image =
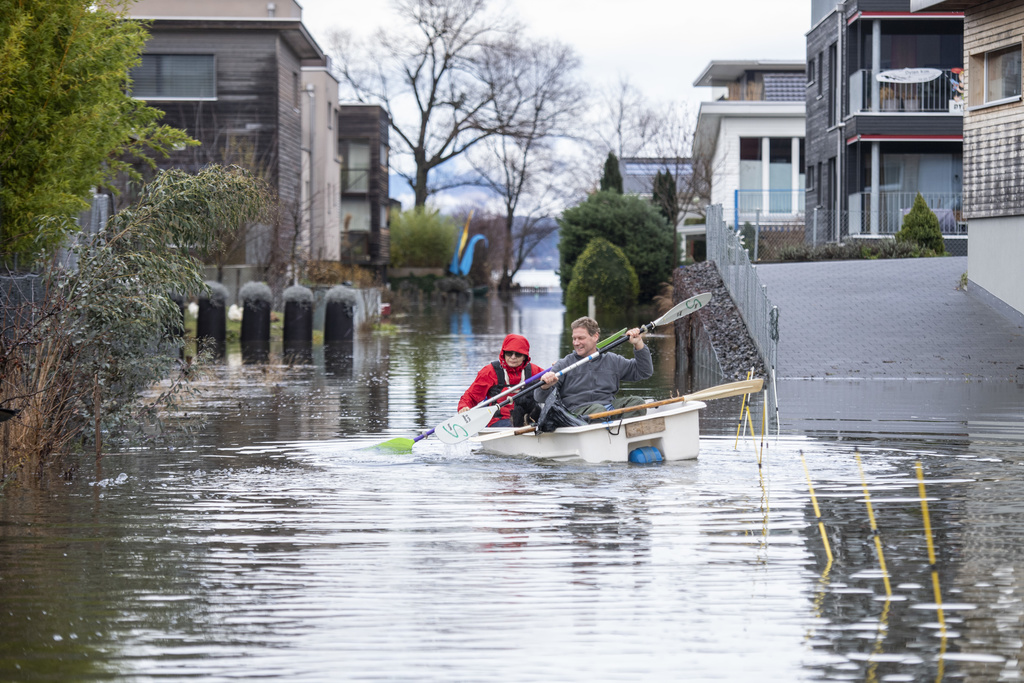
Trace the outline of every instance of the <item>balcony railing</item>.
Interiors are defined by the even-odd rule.
[[[734,206],[737,223],[748,222],[754,223],[759,217],[761,222],[792,222],[796,220],[803,221],[805,190],[801,189],[790,189],[768,190],[755,189],[751,190],[740,189],[735,191]]]
[[[899,231],[902,225],[903,218],[910,210],[918,193],[910,192],[878,192],[877,206],[872,207],[872,196],[869,191],[850,195],[849,212],[849,234],[870,234],[891,235]],[[967,228],[962,216],[962,193],[921,193],[923,199],[939,220],[940,229],[944,235],[959,235],[966,234]]]
[[[963,114],[963,91],[961,78],[962,70],[942,69],[935,78],[924,82],[879,82],[869,68],[853,72],[849,80],[850,114],[869,112],[892,113],[903,112],[907,113],[936,112]]]

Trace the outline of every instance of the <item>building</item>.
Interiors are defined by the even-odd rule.
[[[1020,172],[1024,143],[1024,103],[1022,99],[1022,45],[1024,41],[1024,5],[1006,0],[912,0],[911,9],[918,13],[949,11],[963,13],[963,57],[966,104],[963,121],[964,141],[963,145],[964,191],[963,215],[969,227],[968,274],[971,291],[981,290],[994,298],[993,304],[1016,316],[1024,313],[1024,269],[1020,264],[1024,251],[1024,176]]]
[[[391,121],[385,110],[377,105],[352,105],[341,105],[339,116],[337,139],[339,152],[343,160],[341,180],[342,251],[341,261],[347,264],[368,265],[380,269],[386,267],[389,261],[389,134]]]
[[[703,165],[697,170],[710,179],[710,204],[722,204],[725,221],[735,228],[749,222],[803,230],[804,208],[805,65],[803,61],[716,61],[711,62],[694,82],[695,86],[712,87],[713,99],[700,104],[694,142],[694,163]]]
[[[683,257],[703,261],[705,254],[705,228],[703,214],[706,198],[701,196],[702,192],[698,177],[694,175],[693,166],[690,158],[630,157],[620,159],[619,165],[624,194],[634,194],[650,200],[653,196],[654,181],[659,172],[671,174],[675,182],[677,194],[678,218],[675,228],[680,238],[680,252]]]
[[[267,279],[273,272],[300,276],[312,261],[343,262],[349,257],[344,240],[343,161],[349,134],[342,129],[343,111],[338,102],[338,80],[330,73],[330,61],[303,24],[300,5],[294,0],[270,2],[263,0],[138,0],[131,8],[132,17],[150,22],[150,35],[139,67],[133,70],[133,94],[165,112],[164,123],[184,129],[202,145],[175,153],[159,165],[194,170],[210,163],[239,164],[264,178],[277,193],[278,207],[273,224],[249,226],[242,241],[233,250],[224,269],[235,271],[223,277],[230,288],[252,279]],[[364,241],[377,245],[376,250],[347,261],[384,268],[388,260],[385,211],[377,211],[377,221],[349,220],[351,230],[377,231]],[[387,207],[387,153],[382,174],[377,166],[363,169],[379,187],[383,175],[383,206]],[[373,135],[377,148],[372,156],[379,161],[381,145],[386,149],[387,133]]]
[[[919,192],[939,218],[949,251],[962,254],[966,248],[966,225],[962,214],[963,114],[962,92],[963,16],[955,12],[910,12],[910,0],[852,0],[838,5],[834,0],[812,0],[812,29],[807,33],[807,147],[806,162],[808,223],[817,223],[823,239],[841,240],[848,236],[877,237],[896,233]]]

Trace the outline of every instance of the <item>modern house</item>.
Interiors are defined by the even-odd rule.
[[[705,253],[705,226],[703,220],[703,208],[706,204],[706,197],[701,197],[701,188],[699,179],[695,178],[693,166],[689,158],[640,157],[620,158],[619,167],[623,182],[623,190],[625,194],[633,194],[650,200],[653,196],[654,181],[658,173],[670,173],[675,183],[679,208],[678,220],[675,228],[680,238],[680,251],[683,257],[703,261]]]
[[[963,216],[969,227],[968,274],[972,292],[980,289],[992,297],[997,308],[1003,308],[1018,318],[1024,314],[1024,267],[1020,264],[1024,250],[1024,176],[1020,172],[1024,141],[1024,102],[1022,98],[1022,48],[1024,44],[1024,4],[1006,0],[911,0],[911,8],[916,14],[947,11],[963,12],[963,58],[966,99],[963,122],[964,137],[963,150],[964,184]]]
[[[376,221],[349,220],[349,230],[373,233],[364,242],[376,244],[376,251],[364,250],[357,259],[345,250],[344,160],[351,133],[343,129],[343,108],[338,105],[338,80],[331,74],[329,59],[302,23],[301,6],[294,0],[219,0],[138,0],[131,8],[132,17],[149,21],[150,40],[146,44],[141,65],[132,71],[132,94],[165,112],[164,123],[184,129],[202,145],[177,152],[159,165],[196,170],[209,163],[239,164],[264,178],[278,195],[277,213],[272,224],[249,226],[243,239],[233,250],[225,267],[225,282],[230,288],[251,279],[265,279],[273,272],[299,277],[312,262],[346,262],[382,268],[388,263],[386,210],[376,210]],[[362,159],[354,161],[379,185],[383,175],[383,208],[387,206],[387,154],[383,154],[384,171]],[[373,133],[377,161],[388,143],[386,131]],[[379,124],[381,113],[373,112],[373,125]]]
[[[840,240],[848,236],[875,237],[896,233],[919,192],[939,218],[949,251],[962,254],[966,248],[966,225],[962,212],[963,132],[963,13],[945,11],[911,12],[910,0],[812,0],[812,27],[807,34],[807,146],[806,161],[808,224],[816,223],[823,239]]]
[[[702,166],[696,170],[710,179],[710,204],[722,204],[726,222],[734,227],[747,223],[803,229],[804,218],[805,65],[803,61],[717,60],[709,63],[693,85],[713,88],[713,99],[700,104],[694,142],[694,161]]]
[[[342,160],[341,177],[341,262],[347,264],[366,265],[381,269],[387,266],[390,256],[389,233],[389,144],[390,118],[381,106],[347,104],[340,107],[337,135],[338,150]]]

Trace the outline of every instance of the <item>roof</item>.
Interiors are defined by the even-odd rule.
[[[694,86],[724,86],[737,81],[746,71],[779,72],[788,72],[805,73],[806,63],[804,59],[798,60],[712,60],[694,82]]]
[[[634,158],[623,158],[620,162],[620,171],[623,178],[623,193],[628,194],[651,194],[655,177],[660,172],[669,171],[675,179],[677,188],[681,190],[688,186],[689,178],[692,174],[692,165],[689,159],[679,158],[638,157]]]

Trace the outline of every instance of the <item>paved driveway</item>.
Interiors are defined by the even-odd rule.
[[[778,355],[778,376],[782,379],[815,378],[854,379],[901,379],[1016,380],[1024,377],[1024,325],[1013,322],[968,293],[956,288],[967,267],[967,257],[841,261],[761,265],[756,268],[772,302],[780,308],[780,339]]]

